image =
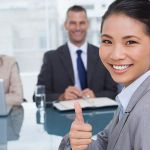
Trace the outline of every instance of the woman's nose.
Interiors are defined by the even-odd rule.
[[[120,60],[125,59],[126,55],[125,52],[125,48],[124,47],[120,45],[118,45],[114,46],[114,47],[111,54],[111,59],[116,60]]]

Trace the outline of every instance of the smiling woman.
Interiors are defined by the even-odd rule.
[[[109,71],[110,72],[113,79],[117,82],[123,84],[127,86],[130,84],[149,69],[150,63],[150,36],[144,31],[146,31],[145,26],[142,22],[136,20],[122,13],[115,13],[111,15],[104,21],[102,29],[101,45],[100,50],[100,56],[105,66]],[[113,22],[113,24],[110,23]]]
[[[62,141],[61,145],[59,150],[69,150],[71,149],[76,150],[80,149],[81,150],[136,150],[149,150],[150,144],[149,140],[150,138],[150,69],[150,10],[150,0],[116,0],[110,5],[108,9],[104,15],[102,20],[101,31],[101,45],[99,50],[99,54],[102,61],[105,66],[110,73],[113,79],[117,82],[125,85],[125,88],[117,95],[116,99],[119,104],[118,110],[109,125],[102,131],[97,135],[97,140],[92,140],[92,126],[84,122],[81,108],[79,104],[76,104],[75,107],[76,116],[74,122],[72,123],[69,135],[66,135]]]

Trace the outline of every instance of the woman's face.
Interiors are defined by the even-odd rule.
[[[145,25],[137,20],[134,19],[127,16],[123,14],[113,14],[108,17],[104,22],[102,29],[101,39],[101,43],[99,51],[100,57],[103,63],[110,73],[113,79],[113,80],[126,86],[130,84],[140,76],[144,73],[149,70],[150,66],[150,37],[146,32]]]

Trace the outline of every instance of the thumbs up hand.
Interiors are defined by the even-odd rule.
[[[75,119],[71,126],[70,133],[69,132],[70,142],[72,150],[85,150],[89,147],[88,146],[92,141],[92,126],[90,124],[84,123],[84,120],[81,107],[79,103],[77,103],[79,102],[75,103]]]

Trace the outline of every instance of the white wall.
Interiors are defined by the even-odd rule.
[[[21,74],[21,78],[23,86],[24,98],[29,102],[33,102],[32,97],[34,92],[35,86],[37,82],[37,77],[38,73],[21,73],[20,76]]]

